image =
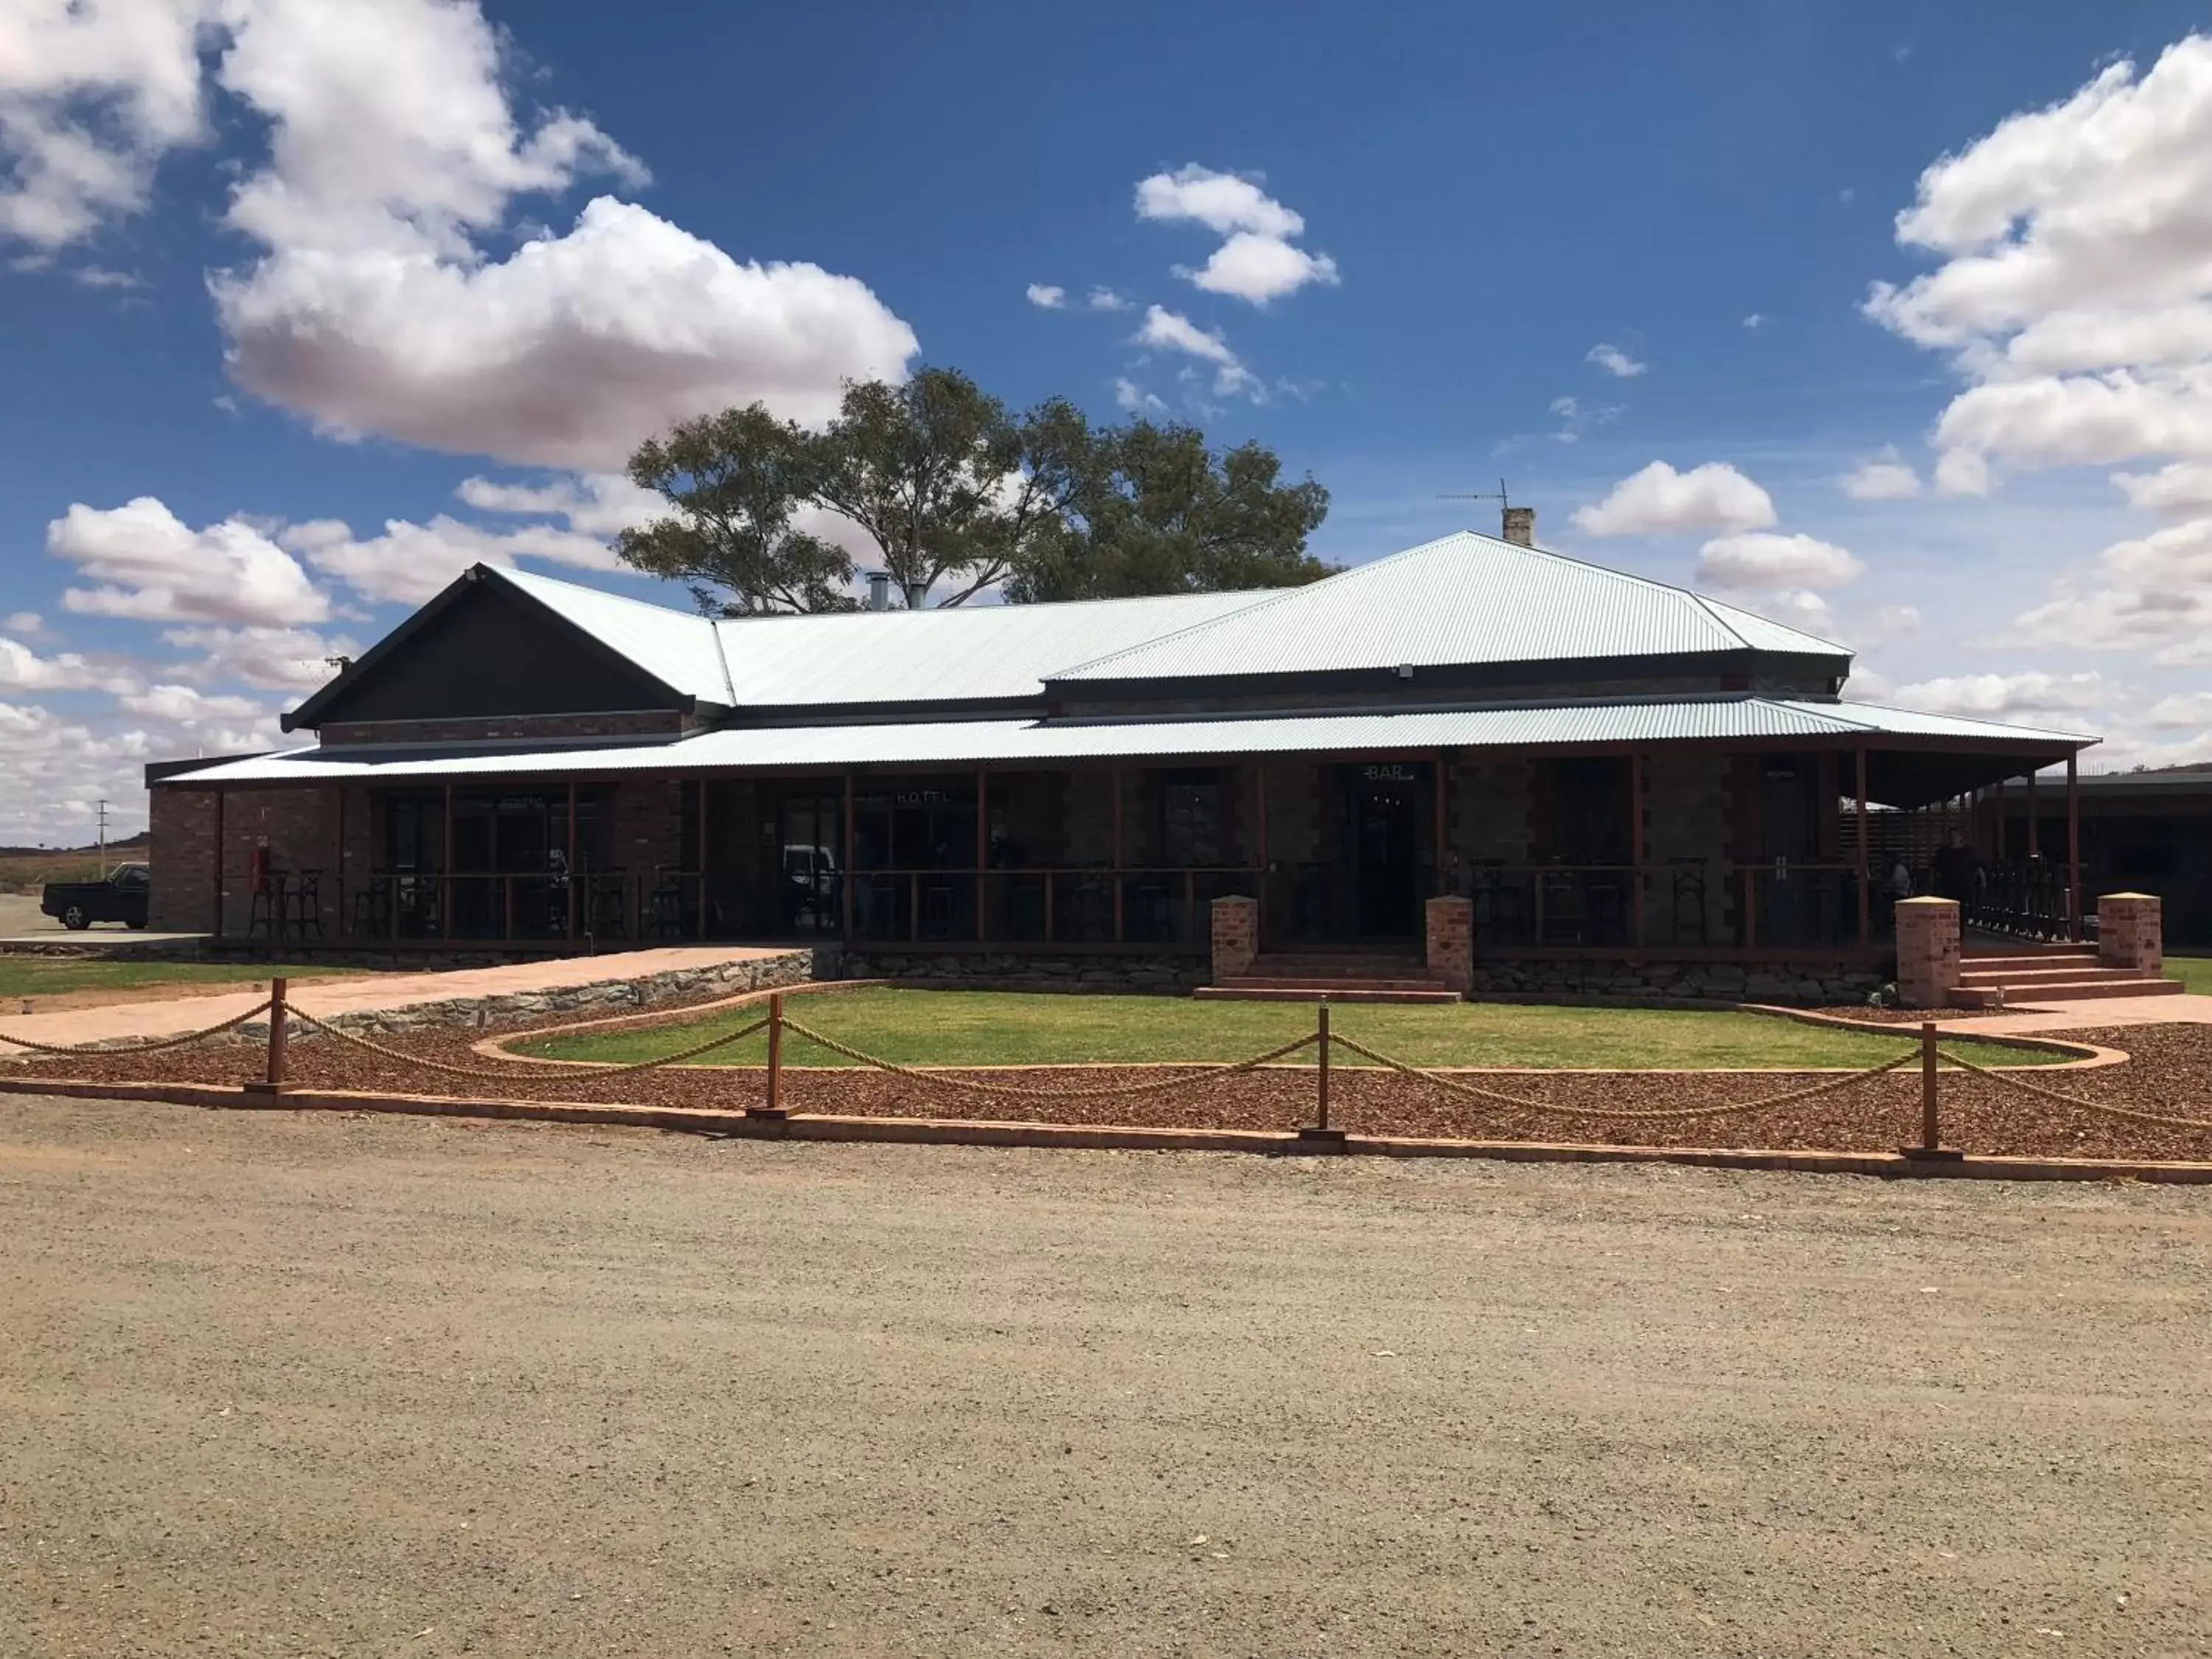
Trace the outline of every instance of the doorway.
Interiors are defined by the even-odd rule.
[[[786,935],[819,936],[841,933],[842,912],[842,794],[823,791],[788,793],[783,797],[777,819],[777,858],[772,874],[774,915],[781,932]]]
[[[1343,771],[1346,842],[1352,888],[1354,932],[1358,939],[1377,941],[1419,938],[1422,891],[1422,828],[1426,766],[1412,763],[1349,765]]]

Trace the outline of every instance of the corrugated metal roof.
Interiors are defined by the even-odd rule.
[[[1052,604],[969,605],[913,611],[865,611],[732,619],[714,623],[732,683],[731,698],[741,708],[1031,699],[1042,696],[1046,678],[1067,664],[1145,641],[1266,601],[1270,592],[1186,594]]]
[[[2005,747],[2072,748],[2087,740],[2067,734],[1911,714],[1863,705],[1807,703],[1746,697],[1249,719],[1082,723],[1030,720],[986,720],[723,729],[669,742],[556,750],[404,750],[393,749],[311,749],[233,762],[190,774],[184,782],[261,783],[482,776],[605,775],[629,771],[807,769],[895,764],[914,768],[1306,752],[1332,753],[1824,737],[1861,733],[1981,737]]]
[[[1463,531],[1264,600],[1231,615],[1114,654],[1102,653],[1050,678],[1071,682],[1195,678],[1731,652],[1748,647],[1845,658],[1844,648],[1666,585]]]
[[[706,702],[728,706],[732,692],[713,622],[703,617],[516,569],[488,567],[495,578],[507,581],[672,689]]]

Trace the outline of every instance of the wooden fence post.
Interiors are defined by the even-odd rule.
[[[264,1080],[246,1085],[248,1092],[273,1097],[286,1091],[288,1021],[287,1017],[287,980],[283,977],[271,977]]]
[[[1330,1006],[1325,996],[1318,1004],[1316,1038],[1317,1057],[1316,1079],[1317,1093],[1317,1121],[1314,1125],[1300,1128],[1297,1138],[1310,1148],[1342,1150],[1346,1138],[1346,1132],[1330,1127]]]
[[[772,992],[768,1000],[766,1097],[763,1105],[748,1109],[747,1117],[779,1121],[787,1120],[788,1113],[781,1101],[781,1061],[784,1019],[782,993]]]

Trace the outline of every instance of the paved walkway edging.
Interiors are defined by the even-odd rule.
[[[228,1109],[368,1112],[642,1127],[732,1138],[1073,1150],[1221,1152],[1303,1156],[1443,1157],[1520,1162],[1662,1164],[1717,1169],[1858,1175],[1881,1177],[2045,1181],[2136,1181],[2168,1184],[2212,1184],[2212,1162],[2085,1159],[1966,1155],[1926,1160],[1899,1152],[1628,1146],[1594,1144],[1468,1140],[1347,1134],[1340,1141],[1307,1140],[1296,1133],[1018,1123],[983,1121],[801,1115],[774,1121],[731,1110],[307,1091],[271,1097],[233,1085],[102,1083],[0,1077],[0,1093],[172,1103]]]

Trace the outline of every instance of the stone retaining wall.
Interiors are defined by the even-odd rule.
[[[1828,963],[1767,963],[1750,964],[1698,962],[1603,963],[1525,961],[1477,963],[1473,974],[1472,994],[1540,994],[1705,1000],[1726,1003],[1747,1001],[1811,1006],[1863,1004],[1885,981],[1875,970]]]
[[[844,957],[843,978],[915,981],[964,988],[1175,994],[1212,982],[1207,958],[1197,954],[1181,955],[1048,957],[997,952],[933,955],[926,952],[854,950]]]

